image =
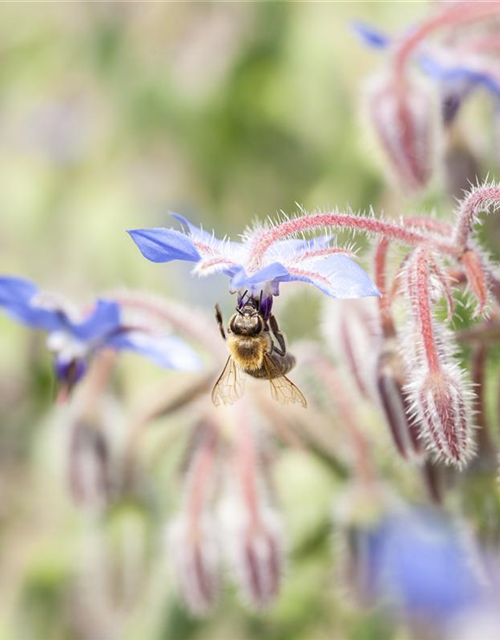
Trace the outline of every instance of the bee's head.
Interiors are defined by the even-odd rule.
[[[238,335],[246,335],[253,336],[258,335],[264,330],[264,321],[259,311],[255,300],[250,299],[241,307],[237,307],[236,312],[232,317],[229,323],[229,329],[234,333]]]

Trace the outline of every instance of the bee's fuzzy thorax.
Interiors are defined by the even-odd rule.
[[[246,370],[254,371],[262,368],[264,355],[268,350],[268,342],[264,335],[258,336],[246,337],[231,335],[228,338],[228,347],[231,354],[241,369]]]

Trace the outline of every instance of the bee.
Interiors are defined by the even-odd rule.
[[[300,403],[304,408],[308,405],[303,394],[286,376],[295,364],[295,357],[287,352],[284,334],[280,331],[276,318],[271,314],[267,320],[260,310],[260,301],[250,297],[246,302],[236,308],[236,313],[230,318],[227,328],[227,338],[224,328],[224,321],[218,305],[215,306],[216,318],[222,338],[226,340],[230,354],[223,370],[212,391],[212,400],[215,406],[222,404],[232,404],[243,396],[245,379],[242,372],[255,378],[270,380],[271,396],[281,404]]]

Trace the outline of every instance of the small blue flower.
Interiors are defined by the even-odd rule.
[[[231,292],[246,290],[252,295],[258,296],[262,290],[266,297],[279,294],[279,285],[284,282],[299,281],[312,284],[326,294],[336,298],[355,298],[380,294],[364,270],[348,257],[349,250],[343,251],[332,245],[333,236],[325,236],[308,240],[279,240],[270,246],[259,269],[253,271],[249,266],[253,258],[252,250],[259,233],[259,228],[246,235],[241,243],[217,239],[214,235],[198,228],[180,215],[172,215],[185,226],[185,231],[163,228],[141,229],[128,231],[144,257],[155,263],[166,263],[177,259],[195,263],[193,273],[200,276],[222,273],[229,278]]]
[[[474,90],[481,87],[487,90],[497,101],[500,97],[500,75],[487,65],[485,58],[474,54],[443,47],[433,46],[423,50],[415,57],[422,71],[441,85],[443,118],[447,125],[452,121],[465,98],[469,96]],[[392,39],[379,31],[361,22],[355,22],[353,26],[354,30],[368,46],[379,49],[385,49],[390,47]]]
[[[57,378],[73,386],[85,374],[88,358],[101,349],[128,350],[142,354],[161,367],[185,370],[198,370],[200,365],[199,359],[191,348],[179,338],[170,335],[157,337],[138,328],[125,325],[122,320],[122,309],[117,302],[107,299],[98,299],[92,310],[85,315],[75,313],[59,300],[52,296],[42,293],[34,283],[18,277],[2,276],[0,280],[0,306],[9,316],[28,326],[46,331],[48,335],[47,346],[55,353],[54,366]]]
[[[485,603],[487,596],[484,586],[474,567],[473,558],[469,556],[470,549],[465,547],[456,530],[441,517],[428,511],[410,510],[404,513],[388,514],[373,528],[360,533],[359,547],[363,555],[369,583],[367,587],[374,596],[408,615],[437,622],[446,621],[472,608]]]

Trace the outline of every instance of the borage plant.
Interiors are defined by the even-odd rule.
[[[404,221],[391,222],[373,217],[336,212],[308,214],[247,231],[241,243],[217,240],[213,235],[197,229],[182,219],[188,229],[184,232],[163,228],[130,231],[131,236],[145,257],[155,262],[167,262],[178,259],[196,262],[194,273],[201,275],[222,272],[229,276],[231,291],[243,288],[251,291],[252,299],[262,300],[263,318],[270,319],[273,295],[278,293],[280,283],[293,280],[310,282],[333,297],[356,297],[383,294],[379,299],[380,321],[384,340],[406,345],[404,381],[393,388],[401,390],[404,401],[405,415],[417,427],[418,437],[438,459],[462,467],[474,453],[472,414],[473,391],[466,374],[456,356],[457,346],[454,336],[434,315],[435,304],[444,296],[449,304],[449,321],[454,313],[453,288],[467,284],[477,302],[477,316],[484,316],[488,310],[495,314],[497,279],[484,254],[470,238],[471,229],[479,212],[494,208],[500,200],[500,186],[484,185],[473,190],[459,206],[454,225],[423,217],[408,218]],[[365,273],[349,257],[350,251],[330,244],[333,230],[363,231],[379,238],[375,259],[375,287]],[[391,283],[387,281],[387,254],[391,242],[409,246],[410,250]],[[407,320],[403,327],[397,327],[392,312],[393,302],[401,296],[407,304]],[[296,236],[317,231],[327,234],[319,238],[305,239]],[[240,311],[245,307],[246,299],[240,296],[238,306]]]

